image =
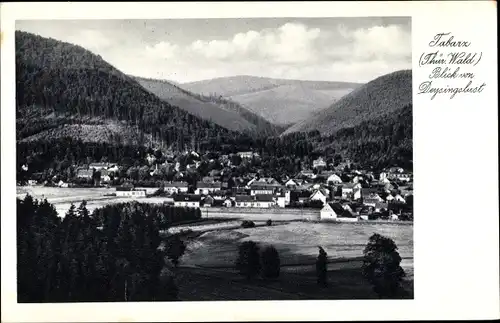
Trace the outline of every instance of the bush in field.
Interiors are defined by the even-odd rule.
[[[268,226],[272,226],[272,221],[273,220],[269,219],[266,221],[266,225]]]
[[[184,242],[180,239],[178,235],[173,235],[166,243],[166,253],[167,257],[171,260],[173,264],[177,267],[179,262],[179,258],[184,254],[186,247]]]
[[[325,250],[321,247],[317,247],[319,248],[319,253],[316,262],[316,267],[317,283],[322,286],[326,286],[327,284],[327,254]]]
[[[238,257],[236,261],[236,269],[249,280],[260,272],[261,266],[259,254],[259,247],[255,242],[251,241],[247,241],[242,243],[239,247],[238,253]]]
[[[405,292],[401,286],[402,279],[406,275],[400,264],[401,258],[397,250],[397,246],[392,239],[374,233],[369,239],[364,251],[363,274],[372,285],[374,290],[380,298],[397,298]]]
[[[278,252],[274,246],[269,246],[264,249],[261,255],[262,272],[261,273],[264,278],[271,278],[271,279],[279,277],[280,271],[280,258]]]
[[[241,225],[244,228],[251,228],[255,227],[255,223],[252,221],[248,220],[244,220]]]

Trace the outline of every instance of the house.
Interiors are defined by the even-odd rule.
[[[89,164],[89,169],[93,169],[96,171],[102,170],[103,169],[107,169],[115,166],[115,164],[113,163],[106,162],[102,163],[93,163]]]
[[[283,195],[280,195],[276,197],[276,205],[282,208],[285,208],[287,203],[286,202],[286,197],[283,193]]]
[[[206,176],[202,178],[202,182],[205,183],[213,183],[215,182],[215,178],[211,176]]]
[[[276,203],[272,195],[256,195],[252,196],[246,195],[238,195],[235,199],[236,207],[260,208],[269,208],[275,205]]]
[[[318,200],[325,204],[328,196],[328,193],[323,189],[318,189],[313,192],[309,199],[312,201],[314,200]]]
[[[384,211],[388,209],[388,204],[386,203],[380,202],[375,204],[375,212],[380,212]]]
[[[212,207],[210,206],[214,205],[215,200],[209,195],[204,198],[203,198],[201,203],[203,207]]]
[[[136,198],[146,197],[146,190],[137,189],[137,190],[132,187],[128,186],[124,186],[120,187],[116,187],[116,196],[119,197],[138,197]]]
[[[250,186],[250,195],[254,196],[255,195],[270,195],[274,194],[275,190],[276,187],[274,185],[257,182],[256,182]]]
[[[315,179],[317,175],[311,170],[302,170],[298,175],[297,177],[305,177],[311,179]]]
[[[200,195],[193,194],[189,194],[185,195],[181,194],[182,195],[178,195],[174,196],[174,206],[179,207],[185,207],[198,208],[200,207],[201,197]]]
[[[146,191],[146,195],[150,195],[155,193],[161,188],[157,187],[136,187],[136,189],[141,190],[142,190]]]
[[[286,182],[285,183],[285,187],[292,189],[298,186],[299,185],[294,179],[290,179]]]
[[[29,181],[28,179],[28,185],[33,186],[33,185],[37,185],[37,181],[35,180],[30,179]]]
[[[327,178],[326,183],[330,185],[338,184],[342,183],[342,182],[341,178],[337,175],[336,174],[332,174]]]
[[[77,178],[92,179],[94,174],[94,169],[92,168],[90,169],[78,169],[76,174]]]
[[[102,171],[101,169],[100,176],[100,181],[106,183],[110,182],[111,181],[111,177],[109,176],[110,172],[107,170],[103,169]]]
[[[235,205],[235,203],[232,199],[228,198],[226,198],[223,202],[223,206],[226,207],[231,207]]]
[[[69,187],[68,183],[64,182],[65,181],[60,180],[57,185],[59,187],[63,188],[67,188]]]
[[[261,208],[269,208],[276,204],[276,203],[272,195],[258,194],[260,195],[255,195],[255,200],[254,207]]]
[[[400,167],[392,167],[388,169],[388,173],[403,173],[404,171],[404,169]]]
[[[326,203],[324,207],[320,210],[320,220],[332,220],[350,222],[354,222],[358,220],[357,217],[347,210],[339,203]]]
[[[386,198],[387,203],[388,202],[392,202],[394,200],[394,196],[392,194],[388,194]]]
[[[254,197],[249,195],[237,195],[235,198],[235,203],[236,207],[251,207]]]
[[[237,154],[240,158],[245,159],[250,159],[254,157],[254,156],[258,156],[258,154],[250,151],[246,152],[238,152]]]
[[[361,184],[357,183],[349,183],[342,186],[342,198],[345,199],[356,200],[361,198]]]
[[[222,186],[220,182],[209,183],[201,182],[197,182],[197,187],[195,191],[195,194],[201,195],[205,195],[211,193],[221,190]]]
[[[322,159],[324,158],[320,157],[319,158],[313,161],[313,168],[325,168],[326,166],[326,162]]]
[[[406,201],[400,194],[396,194],[398,195],[394,196],[394,201],[402,203],[406,203]]]
[[[169,194],[173,194],[186,193],[188,192],[188,184],[184,182],[172,182],[170,183],[164,183],[163,188],[164,186],[164,191]]]
[[[369,206],[373,206],[374,208],[376,204],[384,201],[378,194],[374,193],[370,193],[369,195],[362,194],[363,198],[363,204]]]

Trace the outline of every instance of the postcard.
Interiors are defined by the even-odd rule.
[[[2,101],[2,322],[170,321],[323,321],[461,319],[499,319],[498,201],[498,147],[496,3],[490,1],[376,2],[341,2],[33,3],[2,3],[1,17]]]

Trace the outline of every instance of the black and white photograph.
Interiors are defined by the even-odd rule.
[[[16,105],[17,259],[17,299],[19,303],[179,301],[413,299],[413,182],[411,17],[405,17],[300,18],[61,20],[17,20],[15,35]]]
[[[402,1],[244,2],[0,3],[1,118],[1,284],[2,322],[179,322],[489,320],[499,319],[498,114],[498,63],[496,2],[481,1]]]

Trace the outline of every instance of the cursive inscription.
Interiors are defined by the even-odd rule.
[[[473,68],[481,61],[483,53],[471,51],[471,41],[457,39],[449,32],[447,33],[437,33],[428,44],[430,51],[422,53],[419,60],[419,66],[423,68],[431,68],[426,81],[420,82],[418,94],[429,94],[432,101],[437,95],[444,94],[448,94],[450,99],[454,98],[459,94],[475,94],[480,93],[484,90],[486,83],[478,81]]]

